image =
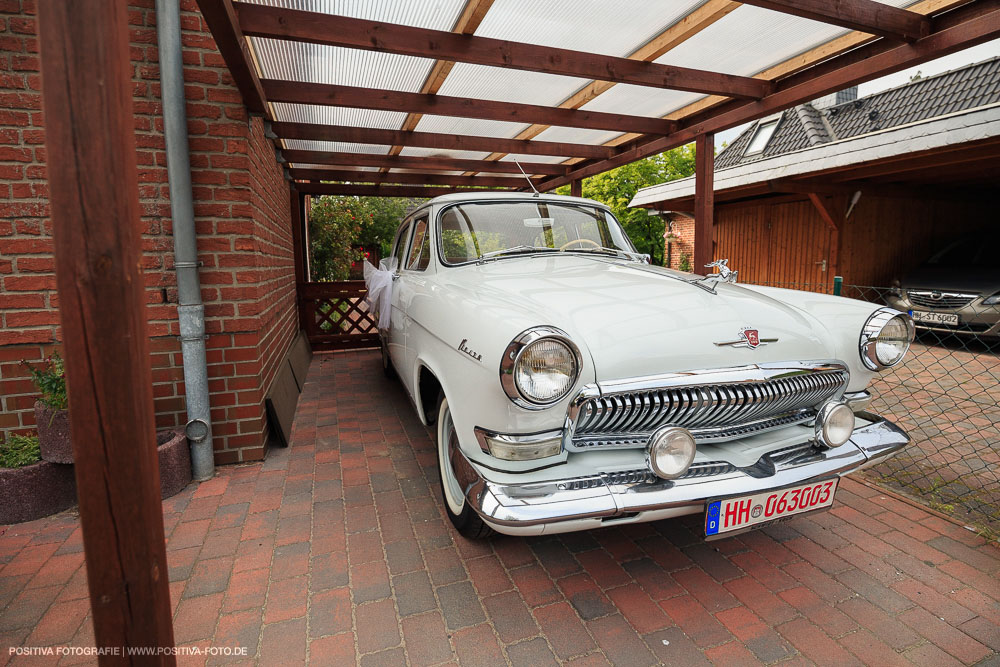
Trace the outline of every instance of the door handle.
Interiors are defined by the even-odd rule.
[[[819,265],[821,265],[821,271],[826,273],[827,269],[827,260],[825,259],[823,260],[814,262],[814,264]]]

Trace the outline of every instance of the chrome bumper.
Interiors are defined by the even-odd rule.
[[[459,482],[466,491],[466,499],[485,521],[504,533],[538,534],[547,526],[568,522],[583,524],[573,528],[554,526],[552,532],[598,526],[609,519],[652,520],[703,511],[707,500],[715,498],[756,493],[849,473],[891,457],[910,442],[909,436],[896,425],[874,414],[859,413],[869,424],[856,428],[849,442],[835,449],[809,448],[808,453],[777,461],[771,466],[756,465],[750,469],[736,469],[709,476],[692,476],[673,480],[621,481],[615,476],[597,474],[587,477],[532,483],[502,484],[490,480],[457,449],[452,450],[452,463]]]

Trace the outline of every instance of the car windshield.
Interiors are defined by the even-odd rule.
[[[462,264],[483,258],[513,256],[524,254],[566,252],[585,252],[616,255],[636,252],[611,213],[598,207],[575,203],[540,200],[536,201],[486,202],[458,204],[444,210],[440,217],[439,232],[440,246],[445,264]]]
[[[997,254],[996,250],[1000,237],[995,238],[981,237],[979,238],[967,238],[954,243],[931,258],[927,263],[928,265],[946,268],[989,268],[996,269],[1000,268],[1000,255]]]

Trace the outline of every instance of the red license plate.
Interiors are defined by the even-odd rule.
[[[839,478],[834,478],[817,482],[745,496],[709,501],[706,511],[706,536],[712,536],[743,529],[759,524],[832,505]]]

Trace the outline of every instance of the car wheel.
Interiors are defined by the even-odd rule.
[[[491,535],[493,531],[466,501],[465,495],[458,482],[452,466],[450,454],[451,450],[458,447],[458,438],[447,399],[441,394],[438,403],[436,428],[439,469],[439,475],[446,512],[451,522],[461,535],[469,539],[483,539]]]
[[[388,350],[387,343],[384,337],[380,336],[380,342],[382,365],[383,372],[385,377],[391,379],[395,377],[395,370],[390,359]]]

